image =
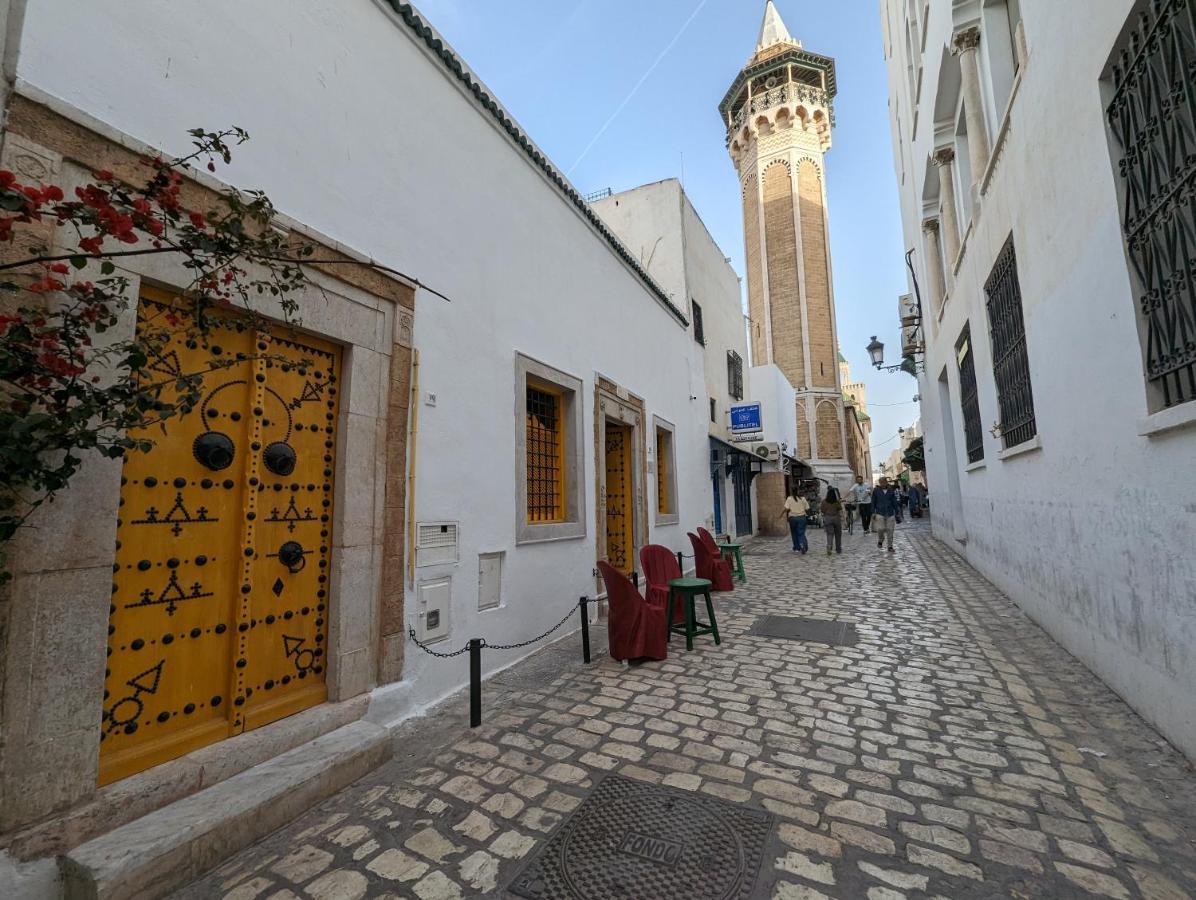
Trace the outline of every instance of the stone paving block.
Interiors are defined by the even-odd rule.
[[[1187,766],[1113,695],[962,561],[916,526],[900,530],[901,555],[879,558],[849,535],[842,558],[793,558],[783,542],[755,541],[750,559],[751,581],[720,599],[723,646],[706,643],[663,661],[625,669],[604,657],[587,668],[571,659],[549,685],[538,674],[536,689],[502,688],[481,729],[467,729],[460,700],[419,725],[436,736],[404,744],[406,760],[397,760],[180,894],[180,900],[201,900],[239,890],[233,900],[311,895],[308,886],[352,896],[361,873],[375,890],[424,900],[500,893],[606,772],[769,811],[776,821],[755,894],[790,900],[962,900],[965,896],[1096,897],[1172,900],[1196,896],[1196,785]],[[848,619],[857,625],[859,644],[845,648],[776,640],[747,633],[761,615]],[[1104,758],[1078,751],[1098,747]]]

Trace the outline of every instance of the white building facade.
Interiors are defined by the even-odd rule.
[[[1190,756],[1196,756],[1196,652],[1192,600],[1196,595],[1196,558],[1189,545],[1196,514],[1196,486],[1187,475],[1196,456],[1196,285],[1191,277],[1196,218],[1190,185],[1196,144],[1192,68],[1196,61],[1196,35],[1189,5],[1175,0],[1082,3],[1053,0],[882,0],[895,162],[907,250],[912,248],[926,349],[920,391],[935,531]]]
[[[678,180],[670,179],[621,192],[594,202],[594,210],[633,253],[647,272],[689,316],[691,337],[701,349],[705,391],[694,398],[695,405],[708,411],[707,421],[711,489],[707,527],[717,533],[742,538],[755,532],[756,511],[754,480],[752,447],[771,443],[779,447],[788,432],[766,427],[744,444],[731,428],[731,407],[756,399],[752,391],[747,346],[747,332],[739,278],[701,219]],[[765,462],[776,469],[779,459]],[[786,447],[795,446],[792,437]]]
[[[244,125],[253,139],[237,150],[227,178],[238,187],[264,189],[280,211],[279,226],[407,276],[344,284],[315,272],[324,293],[302,298],[301,326],[340,360],[339,409],[328,413],[337,463],[326,472],[328,584],[321,576],[321,640],[327,663],[304,684],[327,682],[301,713],[192,750],[190,745],[155,765],[103,770],[100,723],[116,717],[102,696],[121,473],[119,464],[95,463],[39,522],[45,533],[69,535],[61,547],[17,547],[18,577],[0,595],[4,622],[0,765],[0,843],[22,862],[64,853],[101,833],[316,740],[339,769],[319,782],[328,790],[355,778],[389,752],[389,728],[463,686],[468,667],[427,655],[407,638],[408,628],[440,652],[457,649],[473,637],[505,645],[533,637],[603,591],[594,563],[601,558],[628,572],[638,568],[638,550],[650,542],[688,551],[686,532],[710,519],[709,421],[703,347],[692,338],[687,302],[674,303],[419,13],[400,0],[331,5],[315,0],[217,1],[195,6],[129,0],[30,0],[5,60],[12,80],[3,163],[29,177],[72,186],[93,171],[156,149],[179,156],[189,150],[188,128]],[[168,292],[188,282],[170,265],[129,265],[132,282]],[[296,809],[264,802],[256,817],[262,835]],[[534,648],[483,654],[485,675],[516,662]],[[57,667],[47,655],[64,647],[73,665]],[[719,292],[734,288],[733,273],[715,272]],[[131,896],[149,875],[139,870],[124,887]]]

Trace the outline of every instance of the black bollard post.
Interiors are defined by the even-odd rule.
[[[583,659],[586,664],[591,663],[591,652],[589,628],[588,613],[588,600],[584,596],[579,599],[579,605],[581,620]]]
[[[680,550],[677,553],[677,559],[682,576],[684,576],[684,569],[683,554]]]
[[[481,721],[481,659],[482,639],[470,639],[469,644],[470,668],[470,728],[480,727]]]

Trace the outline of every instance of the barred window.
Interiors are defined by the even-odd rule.
[[[1037,434],[1031,376],[1029,367],[1022,299],[1014,245],[1011,237],[1002,250],[985,286],[992,343],[994,373],[1000,412],[1000,429],[1005,449],[1030,441]]]
[[[656,428],[657,491],[657,513],[663,515],[667,515],[673,512],[673,504],[669,488],[669,479],[672,468],[671,451],[671,434],[663,429]]]
[[[702,311],[701,307],[695,299],[691,301],[695,341],[705,347],[704,327]]]
[[[742,400],[744,395],[743,386],[743,359],[734,351],[728,351],[727,359],[728,377],[728,392],[732,399]]]
[[[981,422],[978,399],[978,391],[969,325],[964,330],[956,346],[956,355],[959,371],[961,390],[961,410],[964,421],[965,440],[967,459],[970,464],[984,460],[983,430]]]
[[[565,508],[564,439],[562,400],[560,394],[528,383],[526,394],[527,519],[529,523],[550,523],[563,521]]]
[[[1186,0],[1153,0],[1140,6],[1124,40],[1111,59],[1112,99],[1106,111],[1118,177],[1123,233],[1132,274],[1151,413],[1196,400],[1196,278],[1192,278],[1192,261],[1196,254],[1196,88],[1191,72],[1196,71],[1196,13]]]

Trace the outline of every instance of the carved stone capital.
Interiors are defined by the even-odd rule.
[[[938,218],[932,218],[934,217],[923,220],[922,225],[922,230],[929,234],[938,234],[940,227],[940,222]]]
[[[956,156],[954,148],[945,147],[936,151],[932,157],[932,161],[935,166],[942,168],[951,166],[954,162]]]
[[[956,33],[953,37],[952,44],[952,51],[954,55],[959,55],[968,51],[973,51],[977,49],[979,45],[981,37],[981,32],[979,28],[975,26]]]

